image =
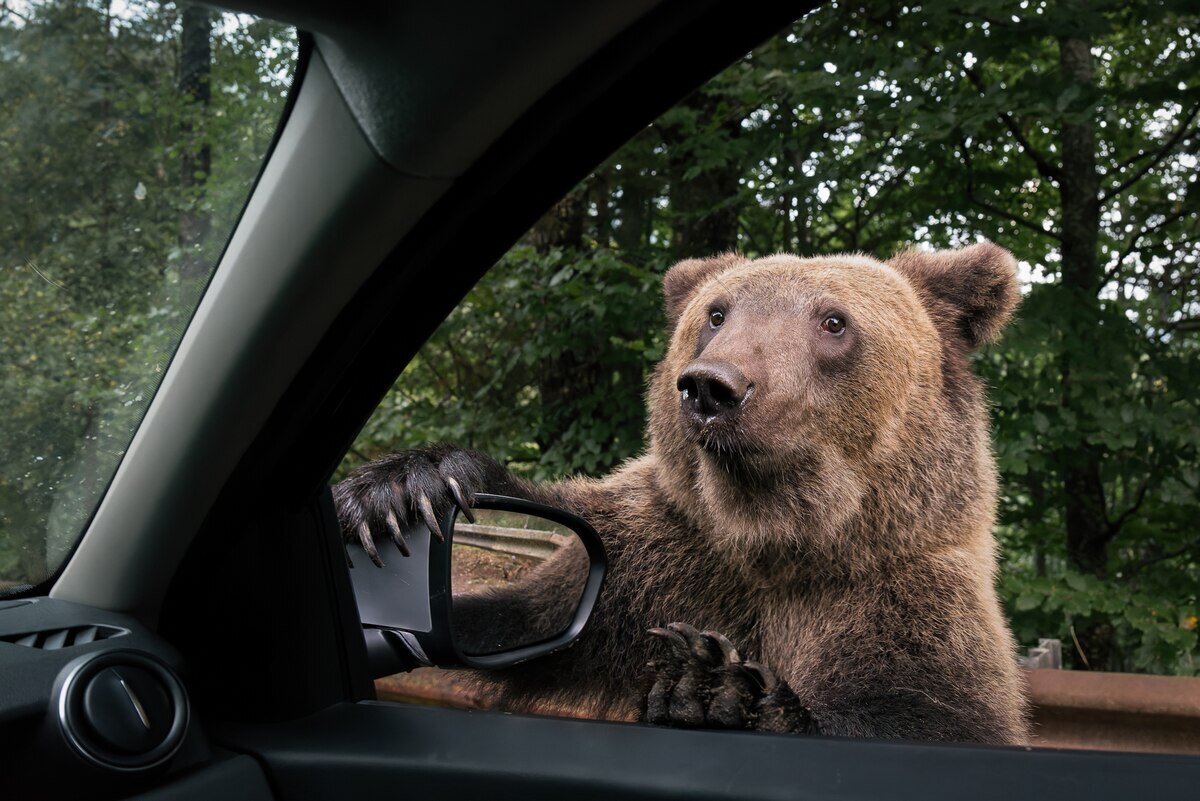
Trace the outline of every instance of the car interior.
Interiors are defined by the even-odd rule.
[[[718,0],[618,0],[602,3],[380,3],[247,0],[220,5],[294,25],[300,36],[299,63],[275,141],[191,323],[83,536],[58,571],[40,585],[10,589],[0,600],[0,780],[12,797],[189,799],[480,798],[1012,798],[1031,793],[1051,797],[1126,798],[1149,789],[1163,797],[1188,797],[1200,782],[1200,760],[1191,757],[876,741],[685,730],[384,703],[375,699],[372,660],[329,487],[331,477],[361,427],[417,350],[501,253],[589,170],[682,96],[812,5]],[[129,721],[129,695],[151,700],[133,704],[144,728]]]

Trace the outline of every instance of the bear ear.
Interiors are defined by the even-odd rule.
[[[972,350],[995,340],[1019,303],[1016,262],[1008,251],[990,242],[984,242],[960,250],[927,252],[912,250],[898,254],[886,263],[908,279],[939,326],[950,324],[954,333]]]
[[[731,267],[746,262],[746,258],[730,252],[703,259],[691,259],[680,261],[668,270],[663,279],[663,291],[667,320],[670,327],[674,327],[695,290],[710,278]]]

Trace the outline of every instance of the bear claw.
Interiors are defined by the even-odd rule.
[[[385,517],[385,523],[391,535],[391,539],[403,556],[408,557],[410,553],[407,543],[403,537],[399,524],[395,515],[394,511],[389,509]]]
[[[418,496],[417,505],[422,521],[430,530],[439,542],[444,542],[445,538],[433,508],[432,502],[427,494],[422,493]]]
[[[672,623],[648,630],[651,635],[665,640],[669,647],[668,658],[649,663],[655,679],[646,699],[644,720],[648,723],[681,727],[700,727],[805,733],[815,731],[810,715],[789,687],[762,663],[743,659],[731,641],[719,632],[699,630],[685,623]]]
[[[383,538],[385,532],[402,556],[411,554],[405,536],[405,529],[414,523],[425,525],[439,541],[446,541],[441,523],[450,510],[457,507],[468,521],[475,522],[471,508],[476,493],[486,486],[485,476],[493,466],[477,454],[443,446],[431,447],[398,453],[365,466],[333,487],[334,500],[345,538],[359,543],[377,567],[384,564],[375,538]]]
[[[465,497],[463,490],[459,482],[453,476],[446,476],[444,479],[451,492],[457,506],[469,523],[474,524],[475,520],[474,514],[472,510],[473,498],[469,500]]]

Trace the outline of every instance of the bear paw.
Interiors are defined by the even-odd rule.
[[[484,491],[487,476],[494,466],[489,458],[469,451],[443,445],[397,453],[363,466],[332,488],[334,501],[345,540],[359,542],[377,566],[383,564],[375,543],[375,536],[386,531],[401,554],[407,557],[409,550],[403,535],[404,528],[418,521],[425,524],[440,541],[444,538],[440,523],[455,505],[473,523],[472,507],[476,493]]]
[[[744,729],[786,733],[815,733],[815,727],[808,711],[787,684],[777,678],[769,668],[757,662],[742,659],[731,642],[721,634],[711,631],[700,631],[685,623],[671,623],[667,627],[650,629],[649,633],[664,640],[668,646],[668,657],[650,664],[656,678],[647,696],[644,721],[652,724],[694,728]]]

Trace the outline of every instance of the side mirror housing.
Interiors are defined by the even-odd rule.
[[[608,562],[599,537],[587,522],[564,510],[509,496],[478,494],[471,510],[473,522],[455,508],[440,523],[446,539],[438,540],[423,523],[413,522],[403,533],[411,554],[406,557],[377,540],[378,552],[391,555],[382,568],[375,565],[359,543],[347,543],[350,571],[373,675],[379,677],[426,666],[490,669],[506,667],[568,647],[584,628],[599,594]]]

